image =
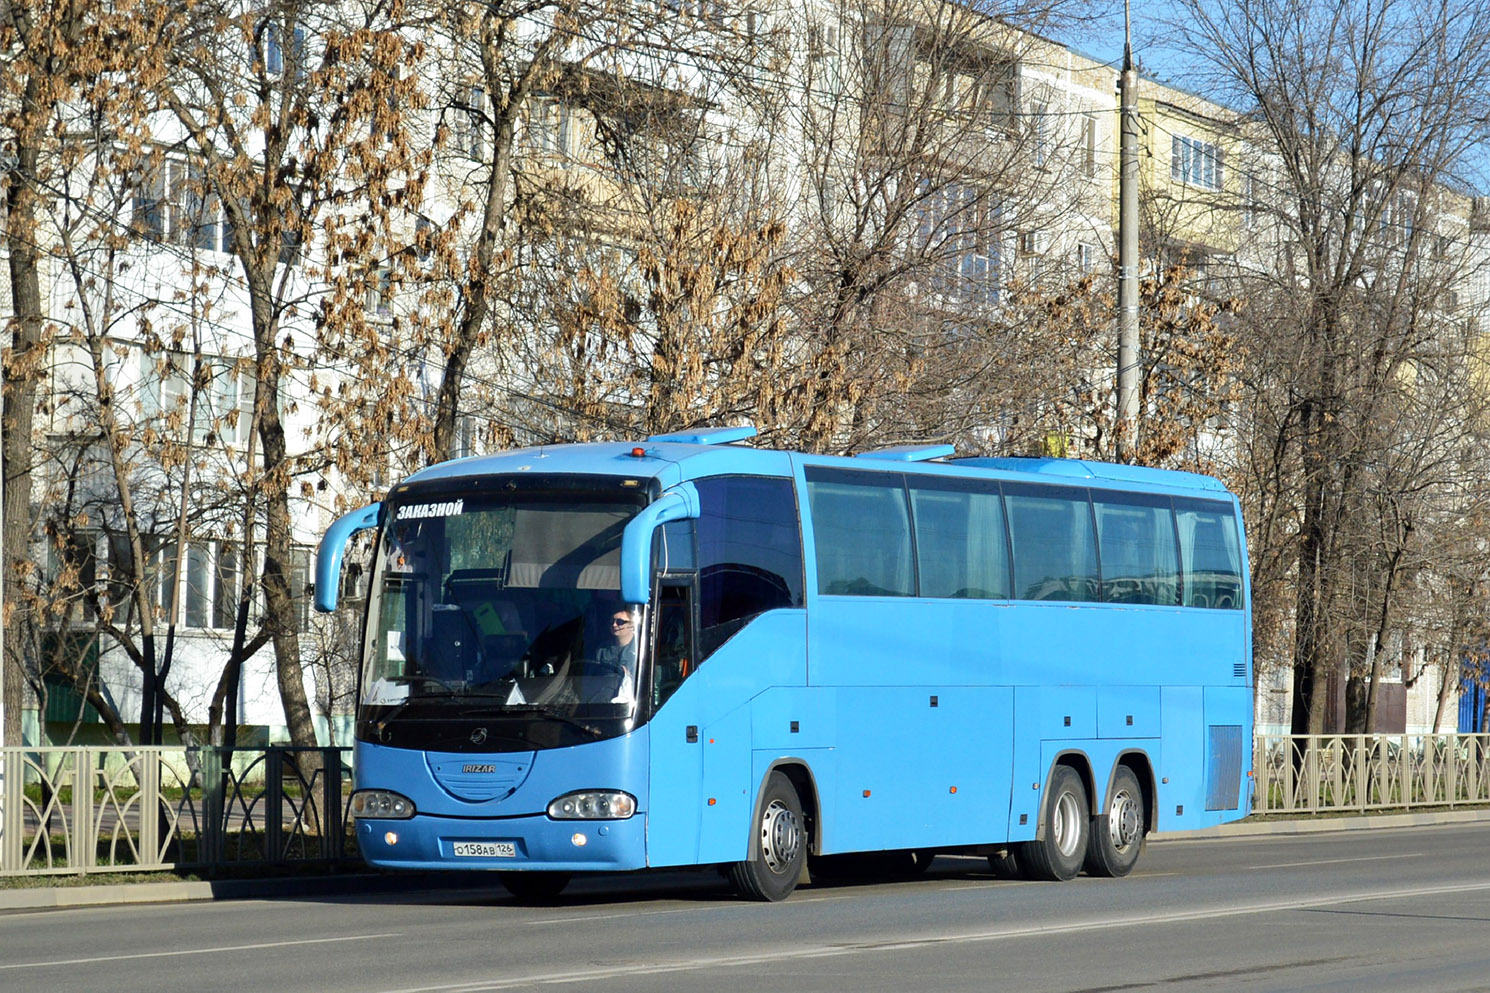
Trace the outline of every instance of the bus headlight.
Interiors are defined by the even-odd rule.
[[[352,796],[350,808],[353,818],[386,819],[408,819],[415,815],[415,807],[411,800],[395,792],[375,789],[355,791]]]
[[[549,804],[546,812],[550,818],[562,820],[594,820],[625,819],[631,817],[636,811],[636,799],[629,794],[621,791],[591,790],[574,792],[558,797]]]

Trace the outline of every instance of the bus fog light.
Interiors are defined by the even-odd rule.
[[[398,835],[396,832],[390,831],[385,833],[384,838],[385,843],[389,846],[395,846],[398,842]]]
[[[562,820],[617,820],[630,818],[636,811],[636,799],[629,794],[621,791],[592,790],[574,792],[558,797],[549,804],[546,812],[550,818]]]
[[[393,791],[375,790],[356,790],[351,799],[351,813],[354,818],[385,819],[407,819],[415,815],[415,807],[411,800]]]
[[[584,847],[587,843],[587,837],[582,833],[576,832],[571,839],[573,845],[577,847]]]

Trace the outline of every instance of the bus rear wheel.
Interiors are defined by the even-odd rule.
[[[737,892],[748,899],[775,902],[783,900],[793,892],[800,878],[806,855],[806,841],[803,815],[799,797],[789,779],[779,772],[772,772],[753,820],[752,847],[755,853],[747,860],[730,865],[728,876]]]
[[[565,872],[525,871],[519,872],[510,871],[498,873],[498,878],[513,897],[522,902],[541,902],[554,899],[566,888],[571,878],[570,874]]]
[[[1144,843],[1146,826],[1142,791],[1137,778],[1128,767],[1119,767],[1115,774],[1110,797],[1102,814],[1092,818],[1085,862],[1086,871],[1094,876],[1119,877],[1127,875],[1137,862]]]
[[[1090,824],[1090,807],[1081,777],[1069,766],[1055,766],[1045,800],[1042,836],[1035,841],[1026,843],[1020,851],[1019,862],[1030,878],[1057,881],[1071,880],[1080,872],[1086,855]]]

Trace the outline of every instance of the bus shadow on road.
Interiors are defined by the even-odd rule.
[[[721,871],[707,868],[585,875],[577,875],[560,895],[545,899],[523,898],[510,893],[495,875],[487,872],[381,873],[298,881],[303,886],[287,888],[281,899],[348,904],[378,904],[565,909],[633,906],[656,903],[747,903],[736,895]],[[959,880],[999,883],[983,857],[942,856],[909,872],[899,861],[873,856],[840,857],[812,862],[802,894],[825,893],[889,886],[915,889],[925,884]],[[225,898],[263,897],[265,893],[234,882],[215,885],[214,894]]]

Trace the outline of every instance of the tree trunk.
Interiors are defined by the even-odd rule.
[[[17,161],[6,189],[6,241],[13,312],[10,347],[3,369],[3,510],[3,635],[4,651],[0,663],[0,698],[4,703],[4,724],[0,744],[16,746],[21,744],[25,638],[16,636],[29,625],[29,613],[22,597],[22,572],[30,561],[29,545],[32,529],[31,495],[33,459],[32,438],[37,396],[46,349],[40,285],[41,255],[37,246],[37,194],[33,185],[38,167],[38,134],[22,135],[15,151]],[[28,82],[26,100],[38,99],[39,84],[34,77]]]
[[[1449,642],[1453,647],[1440,669],[1440,685],[1438,691],[1434,716],[1430,733],[1439,734],[1443,715],[1454,686],[1458,681],[1459,670],[1457,640]]]
[[[280,365],[275,324],[269,317],[271,305],[266,281],[251,281],[257,357],[257,385],[255,411],[262,454],[265,518],[265,540],[262,579],[268,626],[274,647],[278,685],[291,742],[298,747],[313,748],[317,743],[315,728],[304,684],[304,676],[298,641],[297,613],[290,582],[293,547],[293,532],[289,501],[289,462],[286,438],[279,407],[280,385]],[[269,255],[265,260],[270,274],[273,269],[274,255]]]

